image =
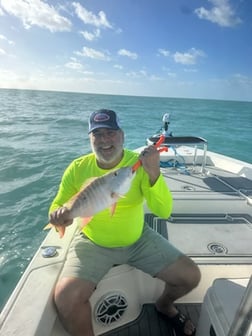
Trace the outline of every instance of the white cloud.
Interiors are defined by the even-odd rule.
[[[91,41],[92,41],[100,37],[100,29],[96,29],[93,33],[86,31],[81,31],[80,33],[86,40]]]
[[[114,68],[121,70],[123,69],[123,66],[121,65],[116,64],[115,63]]]
[[[128,77],[136,79],[137,78],[142,78],[142,74],[140,72],[130,71],[131,72],[127,72],[126,75]]]
[[[190,73],[194,73],[198,72],[198,70],[194,68],[189,68],[191,69],[186,68],[185,67],[184,72]]]
[[[150,81],[163,81],[163,78],[155,75],[151,75],[149,78]]]
[[[144,69],[141,70],[137,71],[130,71],[125,74],[128,78],[135,80],[139,80],[140,81],[145,80],[152,81],[160,81],[164,79],[154,74],[150,74]]]
[[[168,77],[172,78],[176,78],[177,76],[177,74],[173,72],[169,72],[167,73]]]
[[[50,30],[51,32],[62,31],[70,31],[71,27],[71,22],[66,18],[62,16],[57,12],[55,8],[40,0],[17,0],[19,1],[11,0],[1,0],[1,5],[4,10],[9,14],[14,16],[20,19],[27,30],[34,25]]]
[[[237,17],[235,12],[231,6],[229,2],[229,0],[208,0],[213,6],[210,10],[206,9],[207,8],[201,7],[196,9],[195,12],[200,19],[205,19],[224,27],[231,27],[241,23],[241,18]]]
[[[169,77],[173,78],[177,77],[177,74],[176,73],[171,71],[171,69],[166,67],[162,67],[162,71],[166,73],[165,74]]]
[[[251,87],[252,85],[252,78],[249,78],[249,77],[239,73],[237,73],[232,76],[233,81],[241,85],[247,86]]]
[[[6,41],[8,44],[12,45],[15,43],[12,41],[7,39],[4,35],[0,35],[0,40]]]
[[[148,76],[148,72],[147,74],[146,70],[141,70],[137,71],[131,71],[126,73],[126,76],[132,78],[147,78]]]
[[[200,50],[194,49],[196,48],[192,48],[188,51],[183,53],[179,52],[174,53],[173,56],[175,62],[178,63],[186,65],[189,65],[196,64],[199,57],[201,57],[205,56],[204,52]]]
[[[171,53],[170,51],[163,49],[158,49],[158,54],[167,57],[173,58],[174,61],[181,64],[188,65],[196,64],[198,60],[199,57],[201,57],[205,56],[205,53],[203,51],[195,49],[196,48],[192,48],[186,52],[180,52],[178,51],[174,53]]]
[[[0,68],[0,81],[1,83],[5,83],[5,81],[10,81],[17,78],[18,77],[16,73],[12,71],[4,69],[6,68]]]
[[[75,12],[80,19],[86,24],[89,24],[97,27],[106,28],[112,28],[112,26],[109,22],[106,17],[106,14],[102,11],[99,12],[98,15],[96,15],[84,8],[81,4],[77,2],[73,2],[73,5],[75,9]]]
[[[79,70],[83,68],[82,64],[76,61],[72,61],[67,63],[66,62],[65,67],[75,70]]]
[[[125,56],[135,60],[136,58],[137,60],[138,56],[136,53],[128,51],[129,50],[124,49],[120,49],[118,52],[118,55],[123,56]]]
[[[4,50],[0,48],[0,57],[2,55],[6,55],[6,54],[5,50]]]
[[[111,58],[107,55],[108,54],[91,48],[85,47],[83,47],[81,52],[75,52],[78,56],[82,56],[87,57],[93,59],[95,59],[105,61],[109,61],[110,59]]]
[[[162,49],[158,49],[158,53],[166,57],[170,56],[170,52],[168,50]]]

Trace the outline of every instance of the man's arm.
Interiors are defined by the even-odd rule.
[[[50,206],[49,211],[49,219],[51,224],[54,224],[66,226],[71,224],[73,220],[69,220],[69,211],[64,205],[70,198],[78,192],[74,184],[72,169],[73,167],[71,163],[70,165],[65,171],[62,177],[57,194],[56,195]]]
[[[149,176],[150,185],[153,186],[157,180],[160,174],[160,155],[157,149],[152,145],[153,146],[146,147],[140,155],[139,158],[141,160],[143,168]]]
[[[153,213],[160,217],[167,218],[171,215],[172,207],[173,202],[171,193],[168,187],[164,178],[160,172],[160,155],[157,149],[153,146],[149,146],[140,154],[140,158],[143,167],[145,171],[148,175],[149,180],[149,184],[145,183],[143,185],[143,192],[148,206]]]

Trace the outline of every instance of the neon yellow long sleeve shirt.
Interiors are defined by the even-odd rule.
[[[149,209],[156,215],[163,218],[168,218],[172,210],[172,196],[161,173],[155,184],[151,186],[149,180],[149,176],[141,166],[136,172],[130,188],[126,195],[118,200],[113,217],[111,214],[110,209],[106,209],[97,213],[87,225],[83,229],[83,233],[91,240],[98,245],[106,247],[121,247],[130,245],[137,241],[141,235],[144,223],[144,211],[143,204],[145,200]],[[85,182],[89,178],[103,175],[109,171],[99,168],[96,162],[95,155],[92,153],[76,159],[68,166],[63,175],[58,192],[49,209],[49,213],[64,205],[69,199],[79,191]],[[125,148],[123,157],[120,162],[114,169],[133,165],[138,160],[138,154]]]

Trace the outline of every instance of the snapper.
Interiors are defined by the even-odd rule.
[[[92,178],[85,183],[82,189],[63,206],[68,208],[69,212],[69,220],[80,217],[84,220],[81,229],[90,222],[94,215],[100,211],[104,210],[106,208],[111,207],[111,215],[115,213],[116,204],[119,198],[124,196],[129,191],[132,180],[134,176],[134,170],[130,167],[123,167],[99,177]],[[43,229],[48,229],[54,226],[62,238],[65,231],[65,226],[55,225],[50,223]]]

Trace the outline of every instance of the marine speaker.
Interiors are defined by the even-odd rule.
[[[117,292],[112,292],[114,293],[109,293],[103,296],[97,303],[94,310],[95,317],[96,321],[104,325],[109,325],[114,322],[119,320],[122,317],[128,306],[128,304],[126,298],[121,293]]]

